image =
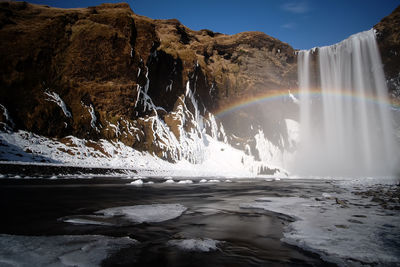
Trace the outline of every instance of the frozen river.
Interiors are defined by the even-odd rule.
[[[372,185],[368,186],[325,180],[223,179],[216,181],[205,178],[188,179],[156,178],[97,177],[74,179],[71,175],[68,179],[53,178],[29,179],[0,179],[0,206],[2,213],[0,224],[0,266],[31,265],[50,266],[94,266],[98,265],[109,266],[236,266],[305,265],[321,266],[326,264],[355,265],[362,263],[388,265],[399,265],[400,253],[399,245],[400,221],[397,185]],[[371,198],[381,196],[380,201]]]

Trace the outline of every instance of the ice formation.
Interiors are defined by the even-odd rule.
[[[71,235],[63,236],[28,236],[6,235],[2,234],[0,237],[0,266],[19,266],[23,267],[38,266],[75,266],[79,267],[94,266],[100,266],[102,261],[114,252],[116,252],[120,249],[137,244],[137,241],[128,237],[123,237],[117,238],[98,235],[79,235],[75,236]]]
[[[65,103],[57,93],[46,90],[44,93],[50,98],[45,99],[48,101],[56,103],[62,110],[65,116],[69,118],[73,117],[72,116],[71,112],[67,109],[67,107]]]
[[[143,205],[127,206],[110,208],[101,210],[96,212],[98,214],[102,214],[105,216],[122,216],[128,220],[134,223],[153,222],[161,222],[169,220],[176,218],[180,216],[185,212],[187,208],[182,205],[178,204],[153,204],[151,205]]]
[[[356,186],[347,184],[344,186],[340,181],[334,185],[341,189],[333,193],[324,192],[318,197],[268,197],[260,198],[252,203],[242,204],[240,208],[257,208],[291,216],[295,219],[286,228],[282,241],[319,254],[326,260],[342,266],[356,266],[359,262],[370,265],[377,265],[390,266],[399,262],[398,246],[400,221],[400,217],[395,215],[390,211],[385,211],[378,205],[374,205],[371,200],[350,193],[360,187]]]
[[[172,240],[168,241],[168,245],[177,247],[182,250],[188,251],[192,251],[207,252],[214,251],[218,249],[217,245],[221,243],[220,241],[206,238],[204,239],[185,239],[181,240],[177,239],[178,240]]]

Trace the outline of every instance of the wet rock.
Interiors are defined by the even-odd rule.
[[[354,217],[362,218],[366,218],[368,216],[362,215],[351,215]]]
[[[391,228],[393,228],[396,227],[390,224],[383,224],[384,227]]]
[[[399,200],[400,189],[398,185],[387,185],[389,186],[384,186],[370,187],[368,190],[364,191],[356,192],[353,194],[361,196],[363,198],[370,198],[372,202],[376,203],[382,207],[383,208],[389,210],[398,210],[400,209]],[[367,206],[364,207],[367,208]]]
[[[348,208],[347,203],[347,201],[345,200],[341,200],[337,198],[335,198],[336,204],[338,204],[342,206],[340,207],[347,208]]]
[[[378,24],[373,27],[377,32],[377,40],[381,55],[385,73],[387,81],[388,88],[392,95],[396,97],[400,97],[400,77],[399,73],[400,59],[400,22],[400,5],[389,15],[381,20]]]
[[[348,222],[353,223],[362,224],[364,223],[358,220],[353,219],[349,219]]]
[[[383,203],[384,201],[384,200],[378,197],[374,196],[371,200],[373,202]]]

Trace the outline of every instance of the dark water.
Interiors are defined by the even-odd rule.
[[[195,178],[193,184],[162,184],[163,179],[153,180],[156,184],[139,186],[126,185],[131,181],[115,177],[97,177],[90,179],[0,179],[0,207],[1,211],[0,234],[27,235],[77,235],[96,234],[119,237],[128,236],[141,242],[139,244],[116,252],[102,262],[103,266],[323,266],[328,265],[317,256],[280,242],[284,228],[292,218],[256,209],[240,209],[239,204],[253,201],[259,197],[272,196],[299,195],[309,192],[318,192],[329,185],[323,181],[281,181],[267,182],[263,180],[235,180],[231,183],[200,184]],[[114,226],[78,225],[62,222],[59,218],[93,213],[98,210],[112,207],[145,204],[168,204],[177,202],[189,208],[181,217],[166,222]],[[197,252],[183,251],[167,245],[168,240],[182,238],[208,238],[224,241],[215,252]]]

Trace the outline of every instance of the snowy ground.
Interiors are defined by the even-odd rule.
[[[223,142],[218,141],[205,134],[206,139],[204,161],[199,164],[192,164],[185,160],[181,160],[176,163],[171,163],[161,159],[146,152],[140,152],[128,147],[120,142],[110,142],[106,140],[101,140],[98,142],[94,142],[70,136],[62,141],[48,138],[24,131],[10,132],[0,132],[0,161],[25,164],[34,164],[70,166],[98,167],[131,169],[137,171],[137,176],[161,176],[218,177],[256,177],[258,171],[263,165],[261,162],[255,161],[253,157],[247,155],[242,151],[238,150]],[[282,172],[275,174],[281,176],[286,176],[285,170],[280,171]]]

